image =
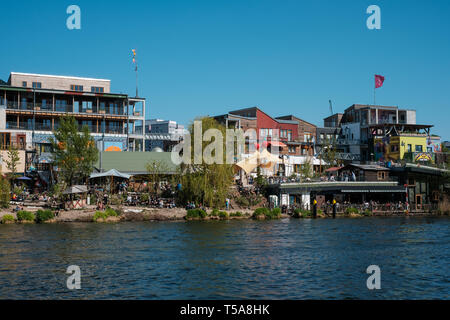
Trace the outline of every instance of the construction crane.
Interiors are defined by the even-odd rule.
[[[332,102],[330,99],[329,102],[329,106],[331,114],[331,115],[335,114],[333,112],[332,104]]]

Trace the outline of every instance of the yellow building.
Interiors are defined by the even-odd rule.
[[[403,135],[389,137],[379,138],[374,138],[375,159],[383,161],[390,161],[403,160],[405,156],[405,153],[409,154],[416,153],[427,153],[427,137],[424,135],[415,135],[401,134]]]

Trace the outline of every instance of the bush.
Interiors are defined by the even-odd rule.
[[[305,218],[312,217],[312,212],[308,210],[298,208],[294,210],[294,218]]]
[[[214,217],[218,217],[219,215],[219,210],[217,209],[213,209],[211,213],[209,214]]]
[[[187,211],[186,219],[202,219],[206,218],[207,214],[206,211],[203,210],[199,208],[195,209],[191,209]]]
[[[107,208],[105,211],[105,212],[109,218],[109,216],[118,216],[118,214],[115,210],[111,208]]]
[[[7,214],[3,216],[1,221],[2,223],[13,222],[15,220],[13,216],[8,214]]]
[[[345,215],[355,214],[359,214],[359,213],[358,209],[353,207],[348,207],[350,208],[347,208],[345,212],[347,214]]]
[[[239,211],[231,213],[230,212],[230,217],[241,217],[244,215],[240,212]]]
[[[118,215],[118,214],[115,210],[111,208],[107,208],[106,210],[102,212],[103,211],[96,211],[96,213],[94,215],[93,220],[96,221],[99,219],[106,219],[109,217],[117,217]]]
[[[272,210],[267,209],[269,208],[258,208],[254,211],[253,216],[253,218],[257,218],[263,216],[266,218],[264,219],[277,219],[281,217],[281,209],[279,208],[275,208]]]
[[[219,218],[222,219],[228,219],[229,217],[228,213],[223,211],[219,211],[218,214]]]
[[[34,221],[35,219],[35,215],[32,213],[28,211],[20,211],[17,213],[17,217],[18,221]]]
[[[364,216],[372,216],[373,214],[373,212],[368,209],[366,209],[363,213]]]
[[[150,198],[148,193],[142,193],[140,196],[140,201],[143,203],[148,203]]]
[[[97,212],[94,215],[93,220],[96,221],[99,219],[106,219],[107,217],[106,212],[99,211],[95,211]]]
[[[38,210],[36,214],[36,220],[39,224],[40,223],[50,220],[54,218],[54,215],[52,211],[47,209],[48,210]]]

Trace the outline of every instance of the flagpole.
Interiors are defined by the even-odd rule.
[[[374,105],[376,105],[376,84],[374,87]]]

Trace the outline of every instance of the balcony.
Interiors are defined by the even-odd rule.
[[[21,130],[31,130],[33,129],[31,124],[25,123],[19,123],[19,126],[16,121],[12,122],[7,121],[6,124],[6,129]]]

